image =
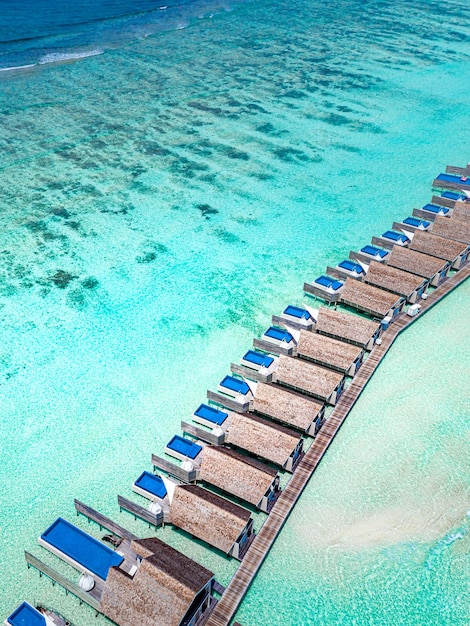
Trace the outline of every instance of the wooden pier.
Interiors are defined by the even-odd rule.
[[[465,281],[470,275],[470,265],[467,264],[451,277],[445,280],[426,300],[421,302],[421,313],[416,317],[411,317],[402,312],[392,325],[382,335],[382,345],[375,346],[347,390],[343,392],[330,416],[318,434],[314,442],[301,461],[292,477],[275,504],[225,591],[207,622],[207,626],[227,626],[231,621],[250,585],[289,515],[309,480],[333,439],[363,390],[397,336],[456,287]]]

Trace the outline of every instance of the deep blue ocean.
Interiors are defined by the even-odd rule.
[[[116,494],[132,498],[131,483],[145,470],[202,401],[287,304],[314,304],[302,292],[303,281],[310,281],[431,199],[432,178],[448,164],[463,165],[470,161],[469,104],[470,30],[468,2],[461,0],[195,0],[191,2],[0,0],[0,579],[0,621],[23,599],[56,607],[77,626],[103,626],[108,622],[25,567],[25,548],[76,581],[78,573],[38,546],[37,538],[59,514],[100,538],[99,529],[74,515],[73,498],[78,498],[141,536],[155,532],[118,509]],[[401,336],[348,418],[271,551],[237,615],[242,626],[424,626],[469,626],[468,588],[470,555],[469,392],[469,284],[463,286]],[[167,525],[156,534],[212,570],[223,585],[228,583],[237,563]]]

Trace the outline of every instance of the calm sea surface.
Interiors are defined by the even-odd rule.
[[[464,1],[276,2],[266,0],[231,2],[76,1],[0,0],[0,441],[1,619],[23,598],[55,606],[79,626],[108,623],[24,566],[23,550],[28,549],[59,569],[58,561],[37,546],[37,536],[60,514],[96,534],[98,529],[74,517],[74,496],[143,535],[153,531],[117,509],[116,494],[129,496],[131,484],[199,403],[286,303],[302,304],[302,285],[387,228],[430,199],[432,178],[449,163],[462,165],[470,160],[468,73],[470,50],[468,7]],[[470,621],[468,590],[470,543],[470,472],[468,462],[469,285],[464,285],[404,334],[390,352],[317,471],[238,613],[243,625],[467,625]],[[210,568],[226,584],[237,564],[168,527],[156,534]]]

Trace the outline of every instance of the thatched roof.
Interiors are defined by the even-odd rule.
[[[317,333],[301,330],[299,341],[297,347],[297,354],[313,361],[330,366],[341,371],[346,371],[354,362],[361,353],[361,348]]]
[[[376,332],[379,327],[379,324],[370,320],[348,313],[335,310],[331,308],[323,307],[319,309],[317,322],[315,327],[318,332],[349,341],[358,345],[365,346],[369,340]]]
[[[470,220],[470,203],[462,202],[456,202],[454,206],[452,217],[457,217],[455,218],[461,219]]]
[[[237,539],[245,528],[251,516],[249,511],[197,485],[179,485],[175,489],[170,508],[170,522],[174,525],[228,554]]]
[[[410,245],[411,249],[428,254],[449,261],[453,261],[466,250],[466,245],[460,242],[438,236],[434,234],[424,231],[415,231],[413,239]]]
[[[231,450],[220,446],[205,446],[200,469],[200,479],[242,499],[254,505],[258,505],[272,483],[277,473],[274,469],[268,467],[262,463]]]
[[[470,243],[470,222],[464,219],[460,219],[456,216],[449,218],[442,216],[436,216],[432,230],[432,234],[468,244]]]
[[[278,367],[273,375],[273,381],[284,385],[290,387],[301,390],[306,393],[326,400],[344,378],[342,374],[306,361],[291,357],[281,356]]]
[[[254,400],[251,405],[253,410],[260,414],[265,415],[271,418],[293,426],[306,432],[324,405],[321,402],[308,398],[289,390],[283,389],[271,384],[258,383]]]
[[[395,245],[388,259],[388,265],[399,269],[404,270],[425,278],[430,279],[444,267],[445,263],[443,260],[433,256]]]
[[[299,435],[295,431],[273,423],[259,417],[251,415],[236,413],[231,413],[230,420],[228,426],[226,440],[227,443],[240,447],[250,452],[279,465],[284,465],[299,442]]]
[[[370,265],[365,278],[365,282],[372,285],[403,296],[408,296],[414,291],[421,286],[423,282],[423,278],[388,265],[374,261],[372,261]]]
[[[101,597],[99,610],[115,622],[121,626],[178,626],[190,607],[197,594],[213,577],[213,573],[157,538],[132,541],[131,547],[143,559],[133,578],[120,569],[114,567],[110,569]]]
[[[396,295],[379,288],[354,279],[347,278],[342,291],[340,301],[377,316],[385,316],[391,308],[396,304],[399,298]]]

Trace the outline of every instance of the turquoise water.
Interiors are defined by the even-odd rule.
[[[430,199],[430,181],[444,164],[468,162],[468,88],[464,79],[469,57],[467,6],[462,2],[276,3],[262,2],[180,7],[156,30],[143,18],[137,31],[122,17],[118,36],[111,20],[75,33],[71,45],[49,40],[33,54],[24,41],[2,50],[16,65],[43,62],[32,69],[0,73],[2,199],[0,313],[1,448],[0,489],[2,616],[24,597],[58,606],[79,626],[89,624],[93,613],[25,569],[22,552],[26,548],[46,558],[35,539],[58,514],[73,519],[74,496],[143,534],[152,531],[117,510],[116,494],[129,495],[132,482],[197,406],[275,314],[288,302],[301,303],[301,286],[336,261]],[[467,357],[462,332],[469,287],[463,287],[401,339],[368,390],[328,455],[242,607],[240,618],[245,625],[260,623],[275,603],[279,624],[315,623],[346,624],[424,623],[465,624],[464,565],[469,540],[451,540],[452,533],[467,533],[468,490],[456,488],[450,506],[425,479],[428,469],[440,491],[454,468],[453,484],[468,484],[468,469],[459,447],[468,394],[457,375],[444,382],[421,375],[405,396],[398,395],[426,346],[428,358],[416,366],[421,373],[449,353],[460,367]],[[426,411],[430,424],[450,412],[454,420],[421,430],[418,449],[402,441],[410,456],[402,465],[377,453],[367,457],[367,474],[356,473],[358,463],[378,439],[387,445],[396,438],[396,412],[407,415],[406,401],[422,404],[422,398],[433,398]],[[212,569],[226,583],[236,564],[168,528],[157,533]],[[379,522],[399,518],[408,503],[412,511],[442,517],[442,525],[430,521],[432,533],[410,517],[410,533],[382,531],[386,537],[368,545],[368,517]],[[407,471],[419,479],[393,518],[385,504]],[[331,497],[327,479],[343,467],[347,498]],[[433,333],[441,332],[447,319],[454,355],[446,344],[429,344]],[[336,529],[334,537],[305,524],[320,507],[319,528]],[[389,406],[378,405],[383,419],[374,427],[378,391],[390,397]],[[434,466],[426,455],[440,446],[447,452]],[[82,55],[97,53],[73,63],[50,62]],[[371,476],[381,476],[380,495],[362,487],[380,484]],[[398,604],[401,623],[389,616]],[[412,462],[419,454],[421,474]],[[125,12],[112,9],[113,21]]]

